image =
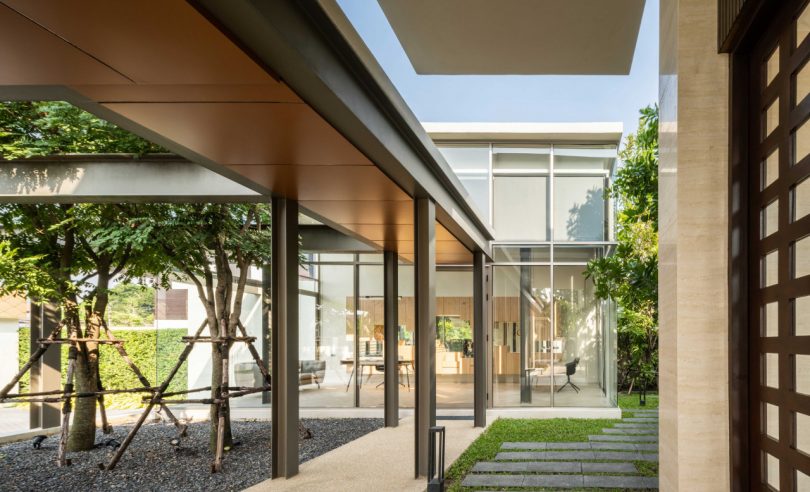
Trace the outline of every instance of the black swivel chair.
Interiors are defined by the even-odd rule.
[[[565,364],[566,370],[567,382],[556,391],[559,392],[564,388],[569,385],[579,394],[580,388],[571,381],[571,376],[575,374],[577,366],[580,360],[581,359],[577,357],[572,361]]]

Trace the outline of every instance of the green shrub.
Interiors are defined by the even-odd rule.
[[[125,340],[124,347],[132,360],[139,368],[143,374],[156,387],[166,378],[178,359],[184,347],[181,337],[187,335],[187,329],[162,329],[157,331],[153,330],[117,330],[113,333],[117,339]],[[105,389],[124,389],[140,387],[140,384],[136,376],[114,347],[110,345],[102,345],[100,349],[100,369],[101,379]],[[117,394],[104,396],[107,409],[137,408],[143,406],[141,399],[146,393],[134,393],[132,394]],[[20,328],[19,333],[18,353],[21,368],[30,358],[30,328]],[[188,375],[187,360],[181,367],[169,387],[169,391],[179,391],[187,389]],[[61,358],[63,385],[67,370],[67,346],[63,345]],[[30,374],[26,373],[20,382],[20,393],[29,392]]]

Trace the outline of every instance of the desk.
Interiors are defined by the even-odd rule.
[[[372,368],[385,365],[383,357],[361,357],[359,361],[360,370],[355,372],[355,358],[349,358],[343,359],[339,362],[343,365],[352,365],[352,370],[346,388],[347,393],[351,384],[352,376],[356,379],[359,386],[362,387],[363,368],[369,367],[369,373],[366,381],[372,376]],[[407,388],[410,390],[409,376],[410,372],[409,367],[412,367],[413,361],[400,359],[398,362],[398,371],[401,371],[404,366],[406,374]],[[359,380],[357,374],[359,371]],[[401,385],[405,386],[404,384],[400,383]]]

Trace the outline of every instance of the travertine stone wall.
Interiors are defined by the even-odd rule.
[[[660,76],[659,95],[661,112],[660,211],[660,389],[661,393],[660,470],[660,490],[710,491],[729,490],[728,358],[727,245],[728,211],[728,58],[717,53],[717,3],[704,0],[660,0]]]

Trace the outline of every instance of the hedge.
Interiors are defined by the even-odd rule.
[[[114,330],[115,338],[125,340],[124,348],[144,375],[153,385],[157,385],[166,378],[178,359],[185,345],[180,338],[187,335],[187,329],[163,329],[159,330]],[[100,371],[102,383],[106,389],[123,389],[139,387],[140,383],[135,375],[113,346],[109,345],[100,345]],[[119,394],[105,396],[106,407],[112,409],[121,409],[142,407],[141,398],[146,394]],[[18,350],[20,367],[25,364],[30,356],[30,328],[20,328]],[[181,391],[187,389],[188,381],[188,362],[186,361],[180,369],[169,387],[169,391]],[[61,361],[63,385],[67,370],[67,346],[63,344]],[[28,392],[31,375],[27,372],[20,382],[20,393]]]

